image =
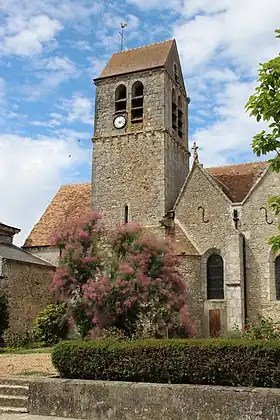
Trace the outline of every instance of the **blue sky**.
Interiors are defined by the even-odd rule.
[[[261,129],[262,125],[249,118],[244,111],[244,105],[255,86],[258,64],[276,55],[279,50],[279,42],[274,37],[274,30],[279,27],[280,17],[279,0],[151,0],[59,0],[0,0],[0,188],[1,194],[0,221],[22,228],[18,243],[22,242],[41,215],[61,184],[89,181],[91,176],[91,138],[93,134],[94,90],[92,79],[99,74],[112,53],[118,51],[120,42],[119,27],[121,22],[127,22],[125,48],[131,48],[176,37],[188,92],[191,99],[189,121],[190,133],[190,142],[196,141],[200,147],[200,160],[207,166],[228,164],[254,160],[250,147],[252,136]]]

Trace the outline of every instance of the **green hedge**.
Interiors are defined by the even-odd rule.
[[[144,341],[118,342],[98,341],[75,341],[61,342],[53,349],[52,360],[61,377],[66,378],[143,382],[204,384],[238,386],[280,387],[280,341],[276,342],[268,341],[214,340],[146,340]]]

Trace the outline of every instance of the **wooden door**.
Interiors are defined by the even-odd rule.
[[[209,325],[210,337],[219,337],[221,333],[221,322],[220,309],[212,309],[214,310],[209,310]]]

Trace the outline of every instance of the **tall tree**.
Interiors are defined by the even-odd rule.
[[[276,172],[280,173],[280,54],[266,63],[261,64],[258,73],[258,84],[253,95],[251,95],[245,107],[246,111],[250,111],[250,116],[254,116],[258,122],[262,120],[268,122],[269,130],[263,130],[254,136],[252,144],[253,152],[258,156],[264,155],[275,152],[275,156],[269,159],[270,168]],[[280,215],[280,195],[269,198],[269,203],[276,215]],[[280,234],[270,238],[269,242],[275,251],[280,249]],[[276,38],[280,38],[280,28],[276,32]],[[280,231],[280,224],[278,228]]]

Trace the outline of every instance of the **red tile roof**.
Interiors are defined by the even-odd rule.
[[[104,78],[117,75],[139,71],[141,71],[164,66],[168,57],[171,48],[175,40],[170,40],[159,43],[152,44],[138,48],[125,51],[113,54],[111,58],[102,72],[99,78]]]
[[[208,173],[212,176],[219,186],[230,199],[231,201],[236,202],[241,202],[246,196],[255,183],[265,170],[268,166],[268,162],[254,162],[250,163],[238,164],[233,165],[216,167],[211,168],[207,168]]]
[[[32,230],[29,236],[25,242],[24,247],[31,247],[50,246],[52,238],[57,231],[67,220],[78,217],[83,214],[89,212],[91,209],[91,183],[82,183],[84,184],[66,185],[62,186],[57,193],[38,222]]]
[[[32,230],[24,246],[29,247],[50,246],[53,234],[68,220],[72,218],[77,217],[91,210],[91,183],[83,183],[85,184],[67,185],[62,186],[52,201],[39,221]],[[257,180],[268,166],[268,162],[256,162],[225,166],[210,168],[206,169],[217,184],[233,202],[241,202],[246,196]]]

